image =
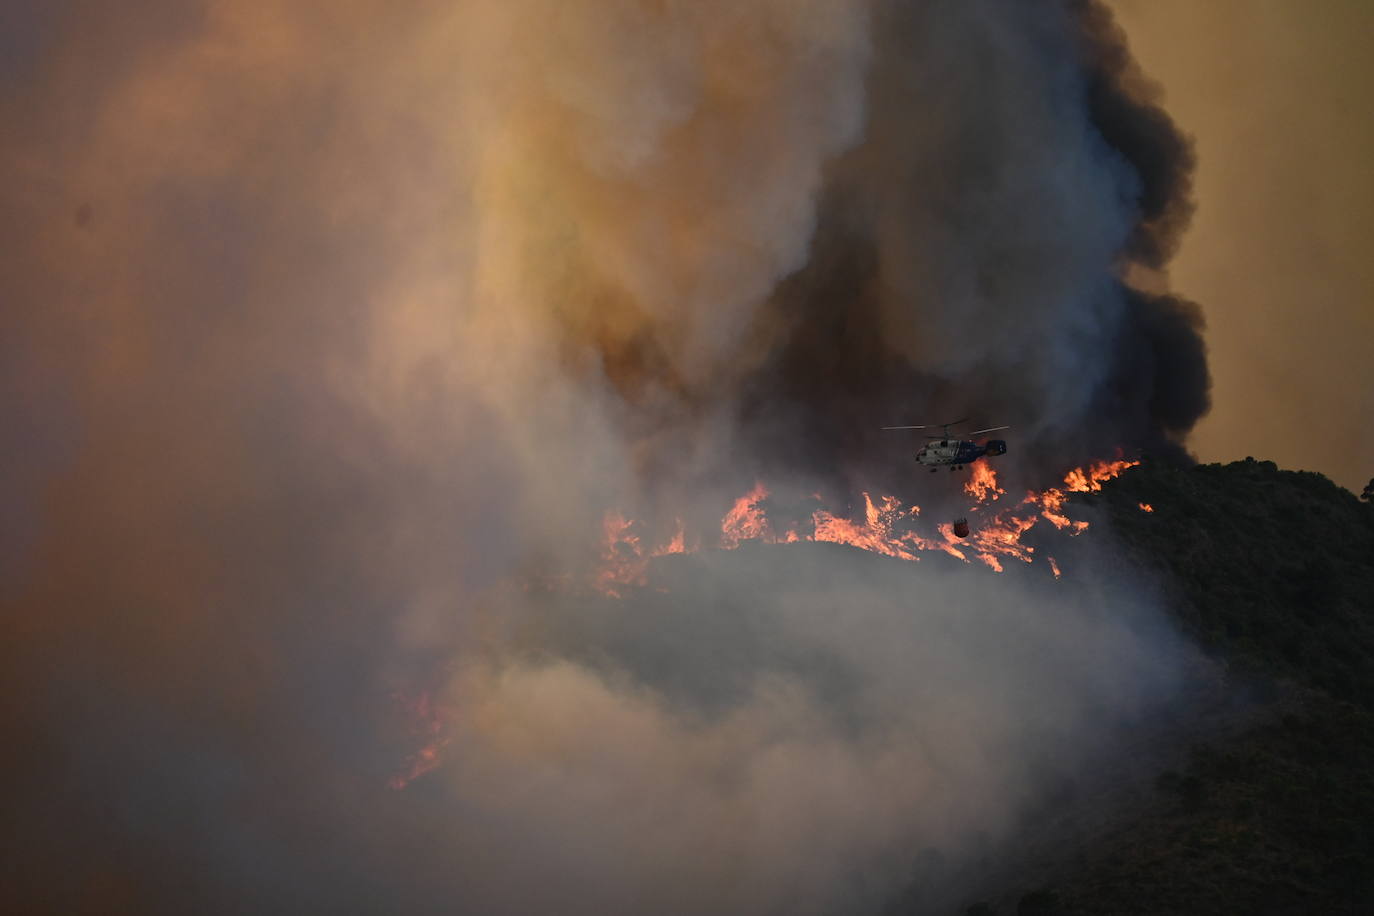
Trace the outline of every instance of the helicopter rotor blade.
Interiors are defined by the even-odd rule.
[[[986,433],[1008,429],[1011,427],[1009,426],[999,426],[980,430],[967,434],[971,437],[980,435]]]
[[[881,427],[881,429],[886,430],[915,429],[936,428],[946,429],[967,422],[968,417],[946,423],[905,426],[893,426]]]

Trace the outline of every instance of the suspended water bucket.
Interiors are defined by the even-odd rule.
[[[959,518],[954,521],[953,528],[953,532],[958,538],[967,538],[970,530],[967,518]]]

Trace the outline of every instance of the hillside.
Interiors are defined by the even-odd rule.
[[[1038,887],[994,894],[963,909],[966,914],[1308,914],[1367,913],[1374,895],[1374,509],[1317,473],[1281,471],[1271,462],[1248,460],[1186,469],[1149,463],[1127,472],[1097,493],[1074,496],[1106,514],[1136,565],[1163,573],[1171,611],[1182,628],[1267,703],[1270,715],[1240,734],[1196,742],[1182,764],[1159,775],[1149,808],[1077,855],[1072,865],[1044,870]]]

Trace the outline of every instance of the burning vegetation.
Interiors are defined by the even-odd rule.
[[[1101,461],[1066,473],[1061,487],[1027,491],[1019,501],[1007,502],[995,470],[984,461],[975,462],[963,492],[971,498],[967,517],[933,524],[923,519],[920,505],[906,505],[896,496],[862,493],[859,504],[840,515],[823,504],[820,494],[812,494],[808,513],[782,511],[766,484],[759,482],[735,500],[714,531],[689,532],[682,519],[675,519],[670,535],[656,540],[643,523],[613,509],[603,515],[599,561],[589,583],[592,591],[610,599],[625,599],[633,588],[648,587],[651,560],[671,554],[693,554],[705,549],[733,551],[746,544],[834,543],[909,562],[920,562],[922,553],[940,552],[966,563],[978,562],[999,573],[1008,559],[1031,565],[1041,559],[1055,579],[1061,578],[1061,567],[1053,556],[1037,554],[1036,547],[1023,541],[1024,536],[1043,522],[1076,537],[1090,524],[1064,515],[1069,493],[1101,492],[1102,484],[1141,462],[1133,460]],[[406,709],[416,749],[389,782],[397,790],[440,765],[442,750],[449,741],[444,710],[424,691],[413,697],[396,697]],[[544,586],[562,591],[575,580],[544,579]]]
[[[415,746],[415,750],[407,755],[400,770],[393,775],[387,784],[395,790],[403,789],[413,781],[440,766],[442,748],[450,742],[450,736],[445,733],[446,713],[443,707],[434,701],[429,691],[422,690],[414,694],[395,693],[392,698],[409,724],[409,739]]]
[[[1029,564],[1036,561],[1036,548],[1022,538],[1042,521],[1076,536],[1090,523],[1069,518],[1064,511],[1068,493],[1100,492],[1104,483],[1140,462],[1119,458],[1069,470],[1061,486],[1027,493],[1012,505],[1002,501],[1007,491],[998,484],[996,471],[984,461],[976,462],[963,491],[973,500],[967,511],[977,519],[971,526],[964,517],[954,524],[923,525],[919,505],[906,505],[896,496],[861,493],[862,503],[841,515],[819,503],[803,521],[775,522],[770,515],[770,490],[762,481],[738,498],[722,518],[718,531],[694,539],[691,551],[686,546],[687,536],[680,520],[671,539],[660,545],[647,546],[642,526],[617,511],[609,511],[604,518],[601,563],[592,579],[595,590],[609,597],[620,598],[625,587],[646,584],[650,559],[667,554],[693,552],[704,545],[730,551],[749,541],[767,544],[806,542],[836,543],[906,561],[919,562],[921,552],[938,551],[968,563],[975,560],[1000,573],[1007,559]],[[1057,579],[1061,570],[1053,558],[1044,559]]]

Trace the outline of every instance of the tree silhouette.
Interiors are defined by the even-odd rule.
[[[1360,498],[1366,501],[1374,503],[1374,479],[1373,477],[1365,487]]]

